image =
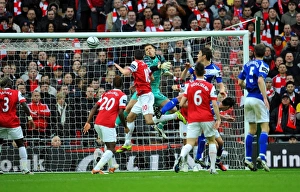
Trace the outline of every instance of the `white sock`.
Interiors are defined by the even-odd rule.
[[[134,122],[129,122],[131,123],[127,122],[127,126],[129,129],[130,130],[129,133],[125,134],[125,141],[124,145],[126,146],[130,146],[131,144],[131,142],[132,134],[135,128],[135,126]]]
[[[216,171],[215,170],[216,157],[217,151],[216,144],[209,144],[209,151],[210,163],[211,163],[210,167],[212,171]]]
[[[19,148],[20,165],[21,170],[28,170],[27,163],[27,158],[28,158],[26,149],[24,146]]]
[[[156,124],[157,123],[167,121],[172,120],[177,118],[177,114],[173,113],[175,114],[171,114],[163,115],[159,118],[161,119],[157,119],[155,115],[153,118],[152,117],[154,123]]]
[[[104,165],[112,158],[113,154],[111,150],[106,150],[108,151],[105,151],[100,160],[94,168],[94,170],[98,170],[103,169]]]
[[[195,161],[196,159],[197,154],[198,146],[194,146],[193,149],[193,157]]]
[[[192,149],[192,145],[188,144],[187,144],[181,149],[181,153],[180,156],[183,157],[187,156]]]

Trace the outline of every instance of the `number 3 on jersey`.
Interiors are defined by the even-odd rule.
[[[201,106],[202,100],[201,93],[202,91],[201,90],[197,90],[194,94],[194,101],[195,105],[199,106],[200,104]]]
[[[5,101],[3,105],[4,105],[2,108],[3,113],[4,112],[7,112],[9,109],[9,98],[8,97],[4,97],[4,101]]]

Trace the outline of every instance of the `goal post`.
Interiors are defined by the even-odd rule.
[[[95,162],[104,150],[104,146],[96,140],[97,134],[92,130],[86,135],[82,135],[82,129],[86,120],[88,113],[97,100],[97,94],[102,87],[105,91],[110,88],[110,81],[107,74],[108,63],[113,62],[126,66],[130,64],[133,59],[133,51],[140,48],[149,43],[157,47],[157,53],[162,55],[173,64],[173,68],[178,65],[183,68],[185,64],[175,61],[176,48],[180,48],[181,57],[179,61],[186,61],[195,60],[200,49],[205,46],[209,46],[213,52],[215,61],[220,68],[229,67],[229,71],[223,78],[228,90],[228,95],[240,103],[241,98],[236,91],[237,85],[231,71],[236,65],[241,69],[242,65],[249,60],[249,34],[247,30],[238,31],[204,31],[196,32],[192,31],[176,32],[121,32],[99,33],[0,33],[1,58],[1,72],[6,75],[5,66],[9,66],[17,71],[13,76],[17,78],[26,77],[24,81],[28,79],[27,70],[32,61],[36,62],[38,74],[37,79],[41,82],[42,75],[49,75],[50,85],[58,91],[49,100],[43,100],[49,107],[52,116],[44,118],[48,123],[46,134],[31,136],[25,122],[20,114],[22,127],[24,131],[28,154],[30,170],[37,171],[65,172],[72,171],[87,171],[91,170]],[[142,117],[138,116],[135,122],[136,128],[133,138],[133,151],[115,155],[117,163],[120,164],[120,171],[151,170],[165,170],[172,169],[175,160],[179,155],[183,140],[179,138],[178,121],[170,121],[164,126],[168,139],[162,139],[151,126],[146,125]],[[237,122],[228,122],[219,130],[224,141],[224,150],[222,160],[229,169],[244,169],[243,163],[245,155],[244,138],[249,129],[244,122],[244,109],[237,104],[231,113],[236,118]],[[7,139],[0,155],[0,167],[3,171],[12,172],[19,171],[18,150],[10,146],[12,142]],[[56,111],[57,97],[60,90],[64,91],[62,87],[67,83],[64,78],[70,73],[74,80],[68,87],[66,101],[70,109],[63,119],[53,120],[53,115],[60,116]],[[161,91],[170,99],[179,94],[171,89],[172,85],[176,83],[173,77],[163,76],[161,84]],[[99,37],[100,45],[93,50],[88,47],[86,39],[91,36]],[[130,97],[132,93],[129,89],[133,81],[132,77],[123,76],[124,84],[124,92]],[[117,149],[124,143],[124,131],[120,126],[117,130]],[[55,134],[63,141],[60,147],[51,146],[51,140]],[[92,101],[86,99],[87,87],[93,87],[95,97]],[[85,68],[86,74],[82,77],[77,76],[80,70]],[[54,77],[60,68],[62,72],[61,79]],[[105,62],[100,62],[101,53],[104,53],[106,58]],[[190,167],[194,166],[191,152],[189,160]],[[42,56],[41,52],[45,52],[47,58],[41,63]],[[75,68],[75,61],[79,61],[80,68]],[[46,97],[42,89],[42,97]],[[26,93],[31,95],[32,89]],[[26,98],[31,103],[31,97]],[[75,55],[80,56],[76,60]],[[75,76],[71,73],[75,71]]]

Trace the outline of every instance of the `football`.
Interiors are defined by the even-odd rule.
[[[92,36],[87,39],[87,43],[89,48],[96,48],[100,43],[99,39],[96,37]]]

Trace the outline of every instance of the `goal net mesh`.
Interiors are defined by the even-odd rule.
[[[84,38],[50,38],[36,38],[24,39],[0,37],[1,55],[1,74],[10,74],[14,81],[14,88],[23,88],[16,86],[23,82],[26,89],[23,93],[27,100],[28,104],[32,103],[32,97],[36,90],[40,93],[41,103],[46,104],[50,110],[50,114],[39,115],[40,128],[33,130],[27,126],[25,116],[20,108],[18,113],[24,133],[28,155],[28,166],[32,171],[41,172],[89,171],[99,159],[104,150],[104,145],[97,138],[96,132],[92,129],[85,135],[81,133],[89,112],[103,91],[110,89],[113,76],[121,74],[108,65],[114,62],[124,67],[130,65],[133,59],[133,52],[137,49],[143,49],[143,45],[150,43],[157,47],[156,52],[173,64],[174,77],[162,76],[161,87],[161,92],[170,99],[177,96],[178,92],[172,90],[172,85],[178,85],[181,80],[175,78],[177,66],[183,71],[185,62],[195,63],[200,49],[206,46],[213,50],[213,62],[221,68],[228,96],[236,99],[236,106],[222,114],[235,117],[235,122],[223,122],[219,130],[224,142],[224,150],[221,160],[229,169],[242,169],[244,156],[244,117],[241,102],[242,92],[237,84],[237,76],[243,64],[243,46],[242,37],[237,35],[223,36],[208,36],[199,34],[199,36],[189,37],[163,37],[113,38],[109,37],[99,38],[101,44],[95,49],[90,49],[87,45],[86,40],[89,35]],[[174,162],[178,155],[183,144],[179,134],[178,121],[169,121],[164,128],[169,139],[162,139],[152,127],[145,124],[144,118],[140,114],[135,122],[136,126],[132,141],[133,145],[132,151],[115,155],[120,171],[151,170],[168,170],[173,168]],[[20,171],[18,149],[14,147],[11,140],[5,140],[0,157],[2,171],[13,172]],[[130,100],[132,93],[131,87],[134,79],[130,76],[123,76],[124,90]],[[117,149],[124,143],[124,130],[120,125],[117,129]],[[54,147],[52,141],[54,136],[59,136],[61,140],[61,147]],[[65,112],[57,105],[62,97],[67,106]],[[193,155],[191,152],[189,160],[190,169],[194,166]],[[208,157],[206,149],[203,156]]]

